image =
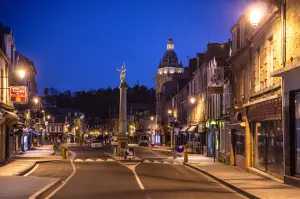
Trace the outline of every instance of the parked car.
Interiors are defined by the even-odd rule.
[[[139,145],[140,146],[148,146],[148,141],[146,140],[144,140],[140,142]]]
[[[95,140],[91,142],[91,148],[101,148],[103,146],[101,141],[99,140]]]

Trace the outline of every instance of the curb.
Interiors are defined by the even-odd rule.
[[[24,175],[34,168],[37,163],[37,161],[36,161],[33,163],[28,167],[24,169],[18,173],[17,173],[12,176],[23,176]]]
[[[243,195],[251,199],[260,199],[260,198],[246,191],[231,184],[222,179],[218,178],[217,176],[213,175],[210,173],[198,167],[196,167],[187,163],[183,163],[183,165],[189,167],[206,175],[212,178],[222,184],[237,192],[238,193]]]
[[[53,181],[55,182],[50,183],[40,190],[29,197],[29,199],[40,199],[44,198],[50,193],[54,190],[61,184],[61,180],[60,179],[58,180]]]

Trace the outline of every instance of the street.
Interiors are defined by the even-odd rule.
[[[74,176],[59,189],[47,196],[54,199],[67,198],[113,198],[136,199],[144,198],[149,199],[165,199],[170,198],[174,199],[185,198],[241,198],[241,197],[208,177],[196,171],[190,169],[172,160],[172,154],[160,152],[153,152],[147,147],[136,147],[136,156],[143,160],[143,162],[135,162],[123,161],[120,163],[114,160],[106,154],[110,150],[106,149],[92,149],[89,147],[84,147],[76,146],[69,149],[76,153],[74,161],[76,172]],[[56,177],[60,174],[63,181],[66,179],[66,174],[70,175],[72,171],[72,167],[65,162],[42,163],[35,171],[30,174],[31,176]]]

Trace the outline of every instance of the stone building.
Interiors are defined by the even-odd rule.
[[[231,123],[232,149],[231,163],[243,169],[253,171],[251,172],[263,171],[278,178],[283,179],[283,135],[281,117],[281,79],[277,78],[271,77],[272,72],[281,68],[280,55],[280,40],[281,36],[280,31],[280,15],[277,7],[267,3],[264,17],[259,26],[255,28],[251,25],[248,16],[248,12],[241,16],[236,24],[231,28],[232,40],[232,53],[229,59],[232,68],[233,82],[233,102],[234,108],[231,119]]]
[[[178,90],[178,85],[177,81],[180,79],[186,79],[190,78],[190,70],[183,67],[182,63],[178,59],[177,55],[174,49],[174,44],[172,38],[169,38],[167,45],[167,49],[164,55],[159,64],[158,68],[158,72],[156,75],[156,121],[157,119],[156,133],[161,135],[161,144],[166,145],[164,144],[170,143],[170,130],[168,126],[169,116],[168,109],[166,108],[167,104],[176,93]]]
[[[282,45],[279,51],[282,51],[282,57],[280,60],[283,67],[274,69],[273,74],[274,77],[282,77],[282,84],[283,94],[282,98],[283,114],[282,120],[284,133],[284,182],[299,186],[300,186],[300,131],[299,132],[300,124],[300,93],[299,95],[300,87],[300,80],[299,76],[300,72],[300,16],[299,12],[300,6],[300,0],[289,0],[287,1],[282,1],[281,10],[282,14],[280,15],[282,19],[280,29],[282,36],[277,38]],[[283,6],[285,2],[287,6]]]

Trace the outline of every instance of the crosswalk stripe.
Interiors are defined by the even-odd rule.
[[[73,162],[83,162],[83,160],[81,159],[77,159]]]
[[[143,161],[143,163],[152,163],[148,160],[144,160],[146,161]]]
[[[170,162],[164,161],[163,164],[172,164]]]
[[[157,163],[161,163],[156,160],[152,163]]]
[[[110,162],[114,162],[116,160],[112,159],[109,159],[109,158],[105,161]]]
[[[102,159],[97,159],[96,162],[104,162],[104,160]]]
[[[89,162],[93,162],[95,161],[91,159],[87,159],[84,161]]]

